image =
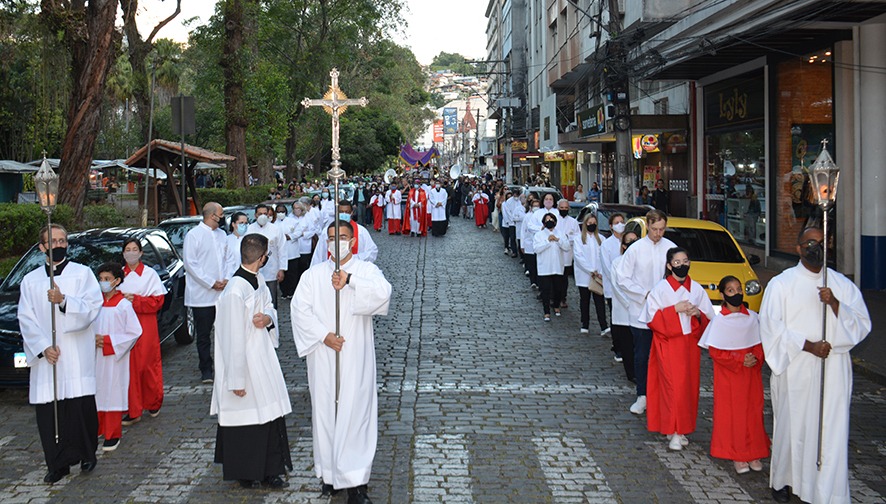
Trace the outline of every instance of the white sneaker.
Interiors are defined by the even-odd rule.
[[[525,272],[524,270],[524,275],[527,276],[529,276],[529,272],[527,269]]]
[[[601,332],[601,336],[604,337],[611,333],[611,328],[608,328],[608,327],[602,331]]]
[[[630,412],[636,415],[642,414],[646,411],[647,401],[645,394],[644,396],[639,396],[634,404],[630,408]]]
[[[683,445],[681,441],[681,436],[677,434],[673,434],[670,438],[669,445],[668,443],[668,448],[673,451],[679,451],[683,449]]]
[[[679,435],[680,439],[680,442],[682,446],[687,446],[689,445],[689,441],[687,437],[684,435]]]
[[[618,363],[624,362],[622,357],[618,355],[614,355],[614,361]]]
[[[588,334],[589,332],[590,331],[586,328],[581,328],[580,331],[581,334]]]

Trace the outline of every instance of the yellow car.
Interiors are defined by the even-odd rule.
[[[713,304],[718,307],[722,304],[722,297],[718,289],[719,281],[727,275],[735,276],[741,281],[744,288],[744,300],[750,309],[758,312],[763,296],[763,287],[751,266],[760,262],[759,256],[751,255],[749,261],[730,232],[718,224],[710,221],[675,217],[669,217],[665,237],[688,251],[691,262],[690,277],[704,288]],[[636,217],[628,221],[624,232],[635,232],[641,237],[646,237],[646,222],[644,217]]]

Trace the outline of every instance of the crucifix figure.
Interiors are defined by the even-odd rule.
[[[339,70],[333,68],[330,73],[331,84],[322,99],[314,99],[306,98],[300,103],[306,108],[320,106],[332,117],[332,156],[331,169],[328,173],[334,184],[334,213],[335,223],[333,256],[335,265],[335,272],[339,274],[341,264],[339,255],[340,231],[340,221],[338,209],[340,197],[339,192],[340,183],[346,173],[341,169],[339,140],[340,116],[347,110],[348,106],[360,106],[365,107],[368,103],[367,98],[349,99],[341,90],[338,85]],[[341,375],[340,368],[340,354],[336,351],[336,371],[335,410],[337,418],[339,400]],[[340,292],[335,290],[335,338],[341,338],[340,331]]]

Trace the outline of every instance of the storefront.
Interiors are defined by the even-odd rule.
[[[632,135],[632,150],[634,162],[634,172],[637,178],[636,185],[638,192],[645,186],[651,195],[661,179],[668,194],[668,214],[675,216],[690,216],[689,203],[689,172],[687,135],[685,130],[639,134]]]
[[[551,186],[559,188],[565,198],[572,200],[575,191],[576,179],[576,151],[557,151],[544,153],[544,160],[550,171],[550,180]]]

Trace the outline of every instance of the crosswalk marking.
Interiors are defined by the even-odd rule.
[[[412,461],[413,477],[412,502],[425,502],[468,503],[473,501],[469,468],[470,456],[463,434],[425,434],[416,436]]]
[[[618,502],[603,473],[580,438],[568,437],[555,432],[542,432],[538,437],[534,437],[533,440],[541,467],[556,502],[588,502],[609,504]]]
[[[204,438],[180,443],[179,447],[170,453],[129,495],[129,499],[134,502],[187,502],[191,491],[196,488],[201,478],[209,472],[213,463],[215,443],[214,438]]]
[[[673,477],[698,504],[717,504],[725,502],[756,502],[735,480],[732,476],[715,464],[696,444],[692,444],[679,451],[672,451],[667,448],[665,439],[662,435],[662,442],[647,442],[665,467]]]

